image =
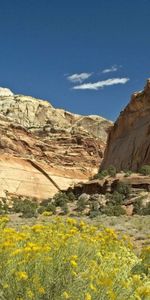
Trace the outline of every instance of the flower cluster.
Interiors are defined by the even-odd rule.
[[[54,217],[48,225],[37,224],[31,227],[25,226],[18,231],[4,226],[8,219],[0,218],[0,287],[2,299],[13,300],[31,300],[61,300],[65,299],[80,300],[124,300],[128,299],[132,300],[141,299],[146,300],[150,299],[150,247],[146,247],[142,252],[141,257],[137,257],[134,253],[130,244],[126,238],[121,238],[111,229],[106,229],[102,227],[97,227],[89,225],[81,221],[69,218]]]

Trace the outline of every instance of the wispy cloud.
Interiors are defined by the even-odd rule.
[[[114,65],[112,67],[105,69],[102,71],[103,74],[112,72],[116,72],[119,68],[118,66]]]
[[[102,88],[106,86],[108,86],[120,84],[124,84],[128,82],[129,80],[129,78],[111,78],[113,79],[108,79],[103,81],[99,81],[94,83],[86,83],[76,86],[73,87],[73,89],[78,90],[97,90]]]
[[[90,76],[94,73],[83,73],[77,74],[78,73],[74,74],[73,74],[69,76],[67,76],[67,79],[73,83],[77,83],[78,82],[82,83],[82,82],[90,77],[92,77]]]

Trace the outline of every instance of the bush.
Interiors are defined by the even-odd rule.
[[[67,195],[65,194],[67,193],[60,192],[56,194],[53,199],[54,202],[56,207],[58,206],[63,207],[65,203],[67,203],[69,200]]]
[[[40,206],[37,210],[38,214],[42,214],[46,211],[46,207],[42,206]]]
[[[38,207],[38,212],[39,214],[43,214],[45,212],[52,212],[50,213],[55,214],[56,212],[56,208],[55,203],[52,202],[52,199],[50,199],[48,200],[46,202],[46,199],[43,203],[42,201],[39,208]]]
[[[9,208],[6,202],[6,200],[4,197],[2,200],[1,198],[0,205],[0,215],[4,215],[8,213],[9,212]]]
[[[78,198],[77,203],[77,210],[80,212],[84,211],[84,210],[86,207],[88,200],[88,196],[85,194],[83,194]]]
[[[72,193],[74,192],[69,192],[67,195],[67,197],[69,202],[73,202],[76,201],[76,196]]]
[[[37,215],[37,203],[34,201],[28,199],[20,200],[22,199],[17,199],[15,200],[14,200],[13,204],[13,208],[12,208],[14,212],[18,213],[22,213],[22,215],[21,216],[25,218],[29,218],[36,217]]]
[[[91,219],[94,218],[95,218],[100,215],[100,211],[98,210],[91,210],[89,216]]]
[[[35,202],[33,202],[27,199],[26,198],[23,202],[22,208],[21,213],[22,211],[22,217],[26,218],[30,218],[38,216],[37,215],[37,203]]]
[[[110,165],[107,170],[109,175],[112,177],[115,177],[117,172],[115,167],[112,165]]]
[[[123,196],[128,197],[130,195],[131,191],[131,186],[127,184],[122,182],[118,182],[116,187],[116,191],[120,194],[125,195]]]
[[[64,215],[68,214],[69,210],[67,203],[65,203],[62,207],[62,211]]]
[[[147,203],[145,207],[142,208],[141,214],[144,215],[150,215],[150,202],[148,203]]]
[[[109,199],[110,202],[115,205],[118,204],[116,205],[121,205],[122,204],[125,197],[125,196],[117,191],[114,191],[113,194],[112,193]]]
[[[100,205],[98,201],[94,200],[95,201],[91,201],[90,206],[90,210],[93,211],[99,211]]]
[[[141,197],[140,197],[137,199],[136,200],[133,204],[133,208],[134,206],[133,210],[133,214],[140,214],[138,215],[142,214],[143,202]]]
[[[49,203],[46,208],[46,211],[51,212],[54,214],[56,213],[56,207],[54,203]]]
[[[114,205],[110,204],[108,205],[104,208],[101,209],[101,213],[104,214],[106,214],[108,216],[118,216],[126,214],[125,210],[123,209],[121,205]]]
[[[124,177],[128,177],[131,176],[132,172],[131,170],[125,170],[124,173],[125,173]]]
[[[10,228],[5,229],[3,224],[4,220],[0,220],[1,255],[0,266],[1,290],[0,288],[1,299],[11,300],[16,299],[57,300],[74,299],[87,300],[134,299],[139,299],[148,300],[150,295],[149,284],[149,276],[142,270],[149,267],[150,255],[149,247],[143,249],[142,253],[139,259],[126,240],[117,235],[114,230],[107,228],[100,228],[95,226],[91,226],[81,221],[78,222],[74,219],[68,218],[66,221],[60,218],[54,218],[52,222],[46,225],[42,225],[38,224],[31,227],[26,226],[23,229],[17,230]],[[132,271],[140,264],[145,267],[138,270],[138,275]]]
[[[92,179],[102,179],[106,177],[107,175],[108,177],[108,171],[106,170],[102,170],[104,171],[99,171],[98,173],[94,175]]]
[[[139,173],[141,174],[147,176],[145,175],[150,175],[150,165],[144,165],[140,168]]]
[[[13,199],[13,204],[12,209],[15,213],[19,213],[23,211],[22,210],[23,200],[19,199]]]

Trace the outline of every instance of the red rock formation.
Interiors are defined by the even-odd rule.
[[[41,199],[45,199],[52,196],[61,189],[66,189],[73,184],[82,181],[87,181],[93,174],[97,172],[100,163],[102,159],[106,143],[107,133],[107,129],[112,123],[98,116],[81,116],[70,113],[63,110],[53,108],[51,104],[48,102],[30,97],[18,95],[13,95],[13,93],[7,89],[0,89],[0,197],[4,197],[10,194],[22,196],[35,197]]]
[[[121,112],[119,117],[110,131],[108,138],[107,146],[105,152],[104,159],[101,166],[102,169],[107,169],[109,165],[114,165],[117,169],[119,171],[124,169],[128,169],[136,171],[143,165],[150,164],[150,80],[148,80],[146,85],[144,91],[133,94],[130,102],[122,112]]]

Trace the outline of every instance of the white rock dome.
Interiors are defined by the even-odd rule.
[[[14,95],[12,91],[10,89],[6,88],[0,87],[0,96],[13,96]]]

